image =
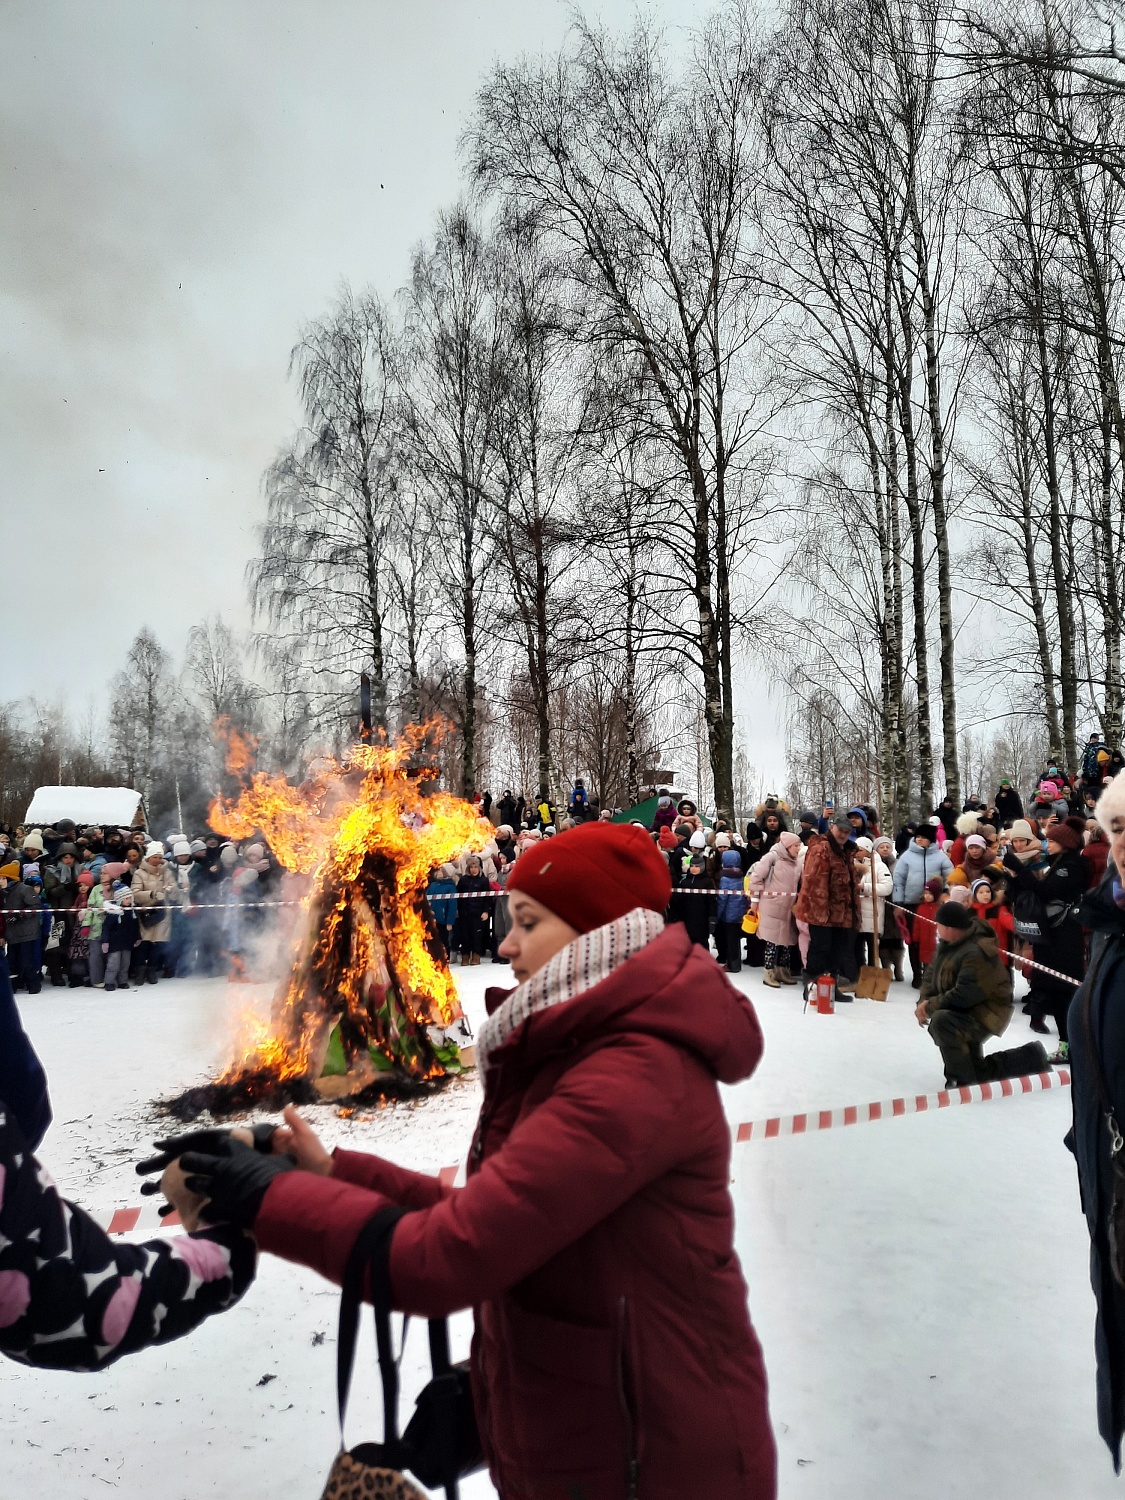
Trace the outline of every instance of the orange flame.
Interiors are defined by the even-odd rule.
[[[256,771],[234,804],[217,798],[208,816],[214,830],[240,840],[261,831],[283,865],[314,877],[310,901],[320,917],[320,929],[307,935],[304,961],[299,960],[278,998],[273,1029],[249,1017],[241,1057],[232,1072],[265,1069],[283,1079],[305,1076],[317,1065],[316,1048],[326,1037],[324,1004],[348,1017],[392,1058],[398,1038],[381,1035],[372,1017],[393,985],[414,1024],[449,1024],[461,1013],[457,993],[446,963],[433,957],[422,912],[422,897],[432,869],[482,845],[493,835],[492,827],[467,801],[443,792],[423,795],[419,776],[410,774],[410,762],[441,727],[409,725],[396,743],[379,742],[357,746],[343,762],[322,762],[316,777],[298,787],[279,777]],[[322,993],[326,974],[335,993]],[[370,903],[377,892],[378,910]]]
[[[226,744],[225,769],[230,775],[241,778],[252,769],[256,761],[259,742],[258,737],[236,729],[227,716],[220,716],[213,721],[212,727],[215,737]]]

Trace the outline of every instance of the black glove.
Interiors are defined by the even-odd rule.
[[[275,1177],[281,1173],[298,1169],[296,1162],[287,1155],[264,1155],[234,1140],[228,1154],[220,1156],[193,1152],[185,1153],[179,1160],[185,1175],[185,1185],[191,1192],[209,1200],[205,1211],[208,1221],[226,1223],[249,1229],[253,1226],[266,1191]]]
[[[242,1143],[233,1141],[231,1129],[210,1128],[192,1131],[152,1143],[160,1154],[136,1164],[137,1175],[162,1174],[166,1167],[187,1152],[201,1152],[216,1155],[228,1155],[232,1145]],[[255,1150],[267,1154],[271,1152],[273,1135],[277,1127],[266,1122],[251,1127]],[[153,1195],[159,1191],[159,1183],[147,1183],[141,1187],[141,1195]]]

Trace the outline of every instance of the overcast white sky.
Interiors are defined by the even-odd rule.
[[[494,60],[558,47],[570,16],[558,0],[191,0],[0,0],[0,414],[0,475],[8,607],[0,665],[0,698],[65,695],[83,704],[118,667],[134,633],[146,622],[177,655],[192,623],[217,610],[240,629],[248,625],[242,576],[262,513],[261,473],[298,418],[285,367],[300,324],[325,310],[343,279],[392,295],[406,277],[410,249],[460,189],[456,141],[482,77]],[[772,708],[758,706],[743,718],[751,758],[768,778],[782,779],[783,755]],[[661,0],[649,8],[676,35],[700,17],[694,0]],[[624,27],[633,4],[601,0],[587,10]]]

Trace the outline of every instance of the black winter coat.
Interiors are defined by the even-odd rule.
[[[1080,851],[1066,851],[1053,857],[1041,873],[1035,873],[1011,855],[1004,859],[1004,867],[1016,893],[1033,892],[1037,898],[1046,917],[1060,916],[1062,907],[1070,907],[1070,911],[1053,925],[1049,921],[1041,922],[1043,938],[1032,943],[1038,957],[1039,950],[1071,953],[1076,938],[1081,938],[1081,923],[1073,912],[1086,887],[1086,869]],[[1017,918],[1021,911],[1017,901]]]
[[[1095,1337],[1098,1430],[1110,1449],[1116,1470],[1120,1473],[1122,1436],[1125,1432],[1125,1290],[1116,1284],[1110,1269],[1107,1227],[1113,1184],[1109,1136],[1090,1066],[1091,1045],[1097,1047],[1117,1122],[1125,1127],[1125,913],[1116,906],[1112,893],[1114,874],[1112,867],[1106,880],[1084,899],[1082,920],[1093,932],[1090,971],[1071,1004],[1068,1019],[1072,1081],[1073,1128],[1065,1140],[1076,1158],[1082,1206],[1091,1240],[1090,1275],[1097,1306]]]
[[[713,895],[690,894],[694,891],[708,891],[713,889],[714,882],[709,874],[705,871],[697,875],[688,875],[683,878],[678,890],[673,893],[670,910],[670,920],[682,922],[693,942],[707,948],[710,932],[714,924],[716,899]]]
[[[995,807],[1003,823],[1009,823],[1023,817],[1023,803],[1017,791],[1013,787],[1005,788],[1001,787],[997,792],[995,800]]]
[[[36,940],[41,931],[42,915],[42,905],[40,897],[31,887],[21,881],[10,883],[2,895],[5,917],[5,938],[8,943],[18,943]]]
[[[477,875],[463,874],[457,882],[457,891],[466,898],[457,902],[458,912],[458,926],[461,933],[465,934],[480,927],[482,915],[487,914],[491,917],[495,904],[495,894],[487,877],[482,873]]]

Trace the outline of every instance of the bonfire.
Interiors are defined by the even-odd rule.
[[[493,831],[468,802],[432,788],[433,769],[422,752],[434,733],[433,726],[409,726],[398,740],[358,744],[344,761],[322,760],[310,778],[298,786],[279,776],[254,771],[236,798],[216,800],[208,819],[215,830],[240,841],[261,832],[284,867],[312,878],[303,925],[290,972],[274,995],[270,1020],[246,1017],[236,1059],[214,1083],[190,1090],[164,1107],[181,1118],[319,1099],[349,1099],[426,1092],[472,1063],[469,1035],[445,956],[425,906],[424,893],[431,869],[482,845]],[[228,766],[245,762],[245,745],[234,744]]]

